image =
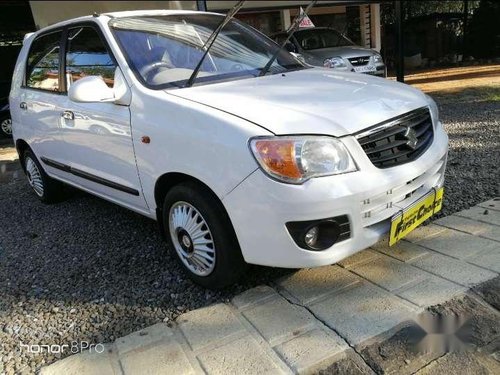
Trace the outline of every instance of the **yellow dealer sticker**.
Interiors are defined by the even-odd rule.
[[[391,222],[391,226],[389,244],[391,246],[395,244],[400,240],[406,236],[423,222],[441,210],[444,191],[444,187],[437,190],[433,189],[427,194],[411,205],[392,217]]]

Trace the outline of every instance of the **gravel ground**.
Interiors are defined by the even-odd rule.
[[[445,196],[443,209],[439,216],[445,216],[472,206],[500,195],[500,101],[492,101],[464,102],[457,100],[440,106],[440,115],[443,121],[450,140],[450,147],[445,185]]]
[[[67,201],[49,206],[39,203],[23,179],[0,186],[0,373],[33,372],[58,358],[71,354],[71,350],[66,350],[62,355],[50,354],[44,349],[41,354],[28,353],[25,345],[76,344],[76,349],[87,343],[94,344],[112,341],[116,338],[158,322],[171,320],[183,312],[226,300],[246,289],[269,281],[291,271],[256,267],[252,267],[242,283],[223,291],[215,292],[200,288],[188,280],[165,247],[154,222],[109,203],[80,192],[73,192]],[[500,111],[498,102],[480,102],[476,103],[449,103],[442,107],[442,117],[451,140],[444,215],[464,209],[498,195],[499,167],[499,125]]]

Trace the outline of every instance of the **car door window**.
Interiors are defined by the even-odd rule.
[[[51,91],[59,91],[60,86],[59,79],[59,70],[60,48],[61,32],[54,32],[54,33],[43,35],[34,40],[31,46],[28,58],[26,78],[26,86],[33,88]]]
[[[65,69],[68,89],[73,82],[87,76],[101,76],[106,84],[113,88],[116,65],[105,44],[97,32],[94,28],[85,26],[70,29],[68,35],[68,41],[66,53],[66,71]]]

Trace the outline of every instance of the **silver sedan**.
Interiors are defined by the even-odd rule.
[[[294,33],[289,43],[286,47],[289,51],[298,55],[309,65],[332,68],[341,71],[349,71],[374,75],[384,77],[386,76],[386,67],[380,54],[371,49],[355,45],[352,41],[334,29],[323,27],[315,27],[306,29],[299,30]],[[274,40],[280,44],[286,39],[286,33],[280,33],[272,36]]]

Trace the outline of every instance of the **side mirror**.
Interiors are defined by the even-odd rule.
[[[113,89],[109,88],[100,76],[89,76],[80,79],[73,83],[71,85],[68,92],[69,99],[75,102],[93,103],[94,102],[110,102],[115,100]]]
[[[292,42],[288,41],[285,45],[285,49],[289,52],[292,53],[296,53],[298,52],[296,47],[295,46]]]

